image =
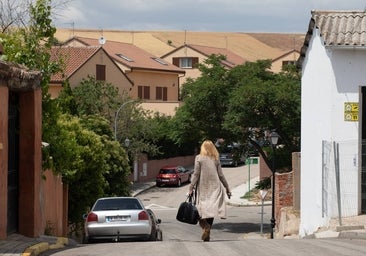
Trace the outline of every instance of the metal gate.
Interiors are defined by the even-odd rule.
[[[8,193],[7,228],[7,234],[13,233],[18,231],[18,187],[19,165],[19,99],[17,94],[10,92],[9,96],[8,129]]]

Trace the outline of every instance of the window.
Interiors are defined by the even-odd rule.
[[[96,68],[96,80],[99,81],[105,81],[106,79],[106,66],[104,65],[98,65],[97,63]]]
[[[127,56],[120,53],[118,53],[115,55],[129,62],[134,62],[131,58],[127,57]]]
[[[296,65],[296,61],[282,61],[282,66],[292,65]]]
[[[152,58],[152,59],[162,65],[168,65],[168,63],[167,63],[163,60],[159,58],[153,57]]]
[[[148,86],[138,86],[138,97],[141,99],[150,99],[150,87]]]
[[[173,64],[181,68],[197,68],[198,66],[198,57],[181,57],[179,58],[173,58]]]
[[[157,87],[156,90],[156,100],[168,101],[167,100],[167,87]]]

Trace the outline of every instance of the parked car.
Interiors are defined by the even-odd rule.
[[[156,186],[159,187],[163,185],[170,185],[181,186],[181,184],[185,183],[190,182],[192,173],[192,171],[187,169],[182,166],[165,166],[160,169],[160,170],[156,178]]]
[[[245,163],[246,158],[244,152],[241,151],[240,146],[230,145],[226,145],[228,146],[220,147],[219,150],[219,154],[220,162],[221,166],[235,166],[235,167],[241,164]]]
[[[155,240],[160,236],[159,231],[160,230],[159,225],[161,221],[155,218],[151,210],[147,210],[139,199],[134,197],[107,197],[96,200],[89,213],[84,215],[85,222],[84,227],[85,236],[84,237],[84,242],[91,242],[102,239],[105,240],[119,241],[123,239]]]
[[[150,238],[151,241],[163,241],[163,235],[162,231],[160,227],[161,219],[157,218],[153,211],[151,209],[147,209],[147,211],[149,214],[151,218],[152,222],[152,228]]]

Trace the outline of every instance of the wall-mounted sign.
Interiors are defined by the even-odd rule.
[[[345,102],[344,105],[344,120],[347,121],[358,121],[358,110],[359,104],[356,102]]]

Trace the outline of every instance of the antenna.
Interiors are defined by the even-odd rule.
[[[101,29],[101,35],[99,39],[99,44],[103,46],[106,42],[106,40],[103,35],[103,29]]]
[[[99,39],[99,44],[104,45],[106,42],[106,40],[102,35]]]

